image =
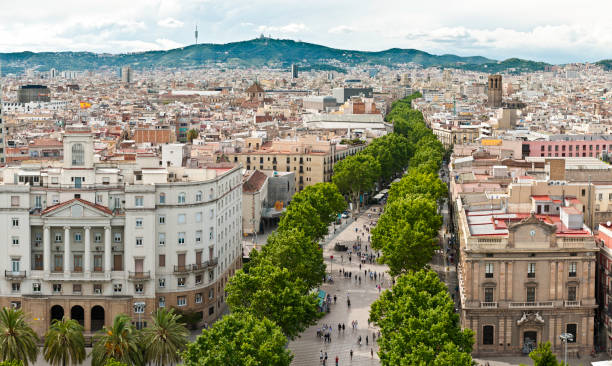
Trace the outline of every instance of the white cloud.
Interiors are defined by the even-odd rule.
[[[257,28],[257,32],[268,33],[279,33],[283,34],[292,33],[298,33],[303,32],[309,30],[309,29],[305,24],[301,23],[292,23],[282,26],[266,26],[262,25]]]
[[[183,27],[184,23],[183,22],[173,18],[169,17],[168,18],[162,19],[157,22],[157,26],[158,25],[165,28],[179,28]]]
[[[329,29],[328,32],[328,33],[333,34],[345,34],[352,33],[356,31],[356,29],[352,27],[344,25],[340,25]]]

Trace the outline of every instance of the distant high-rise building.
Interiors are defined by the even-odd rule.
[[[294,64],[292,64],[291,67],[292,78],[296,79],[298,76],[299,71],[298,70],[298,66]]]
[[[198,42],[198,34],[197,23],[195,29],[194,35],[195,33],[195,43],[197,46]]]
[[[47,86],[41,85],[22,85],[18,90],[18,102],[23,104],[33,102],[50,102],[50,92]]]
[[[5,162],[5,156],[6,144],[5,133],[6,129],[3,123],[3,122],[2,115],[3,117],[2,108],[2,89],[1,76],[2,78],[1,70],[1,66],[0,68],[0,164],[4,164]]]
[[[133,76],[131,67],[127,66],[125,66],[121,68],[121,80],[124,84],[125,83],[129,84],[133,82]]]
[[[502,75],[489,75],[488,80],[488,98],[487,105],[492,108],[500,108],[502,105]]]

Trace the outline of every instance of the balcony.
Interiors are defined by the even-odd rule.
[[[568,300],[564,301],[564,306],[567,307],[579,307],[581,306],[580,301],[566,301]]]
[[[22,279],[26,277],[26,271],[11,271],[5,270],[5,278],[10,279]]]
[[[498,303],[496,302],[481,302],[480,305],[481,308],[487,308],[494,309],[498,308]]]
[[[174,273],[176,274],[180,274],[187,273],[191,271],[191,265],[185,265],[181,266],[179,265],[175,265],[174,268]]]
[[[203,271],[218,264],[218,258],[214,258],[212,259],[198,264],[198,263],[194,264],[190,266],[192,271],[194,272],[198,272]],[[176,267],[175,265],[175,273],[177,273],[176,270],[177,265]]]
[[[132,280],[138,281],[141,280],[146,280],[150,279],[150,271],[140,271],[138,272],[129,272],[129,279]]]
[[[509,308],[552,308],[553,306],[553,302],[551,301],[547,301],[543,302],[513,302],[509,303]]]

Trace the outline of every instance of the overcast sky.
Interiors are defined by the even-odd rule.
[[[0,15],[0,52],[25,51],[89,51],[114,53],[173,48],[194,43],[194,26],[198,25],[200,43],[224,43],[254,38],[262,32],[275,38],[290,38],[338,48],[366,50],[381,50],[394,47],[419,49],[436,54],[480,55],[496,59],[519,57],[555,63],[594,61],[612,57],[612,1],[608,0],[522,0],[506,1],[484,0],[298,0],[47,0],[12,1],[3,0]]]

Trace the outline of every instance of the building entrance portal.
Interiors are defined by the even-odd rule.
[[[528,354],[532,351],[537,347],[537,332],[535,331],[526,331],[524,332],[523,343],[523,347],[522,351],[524,354]]]

